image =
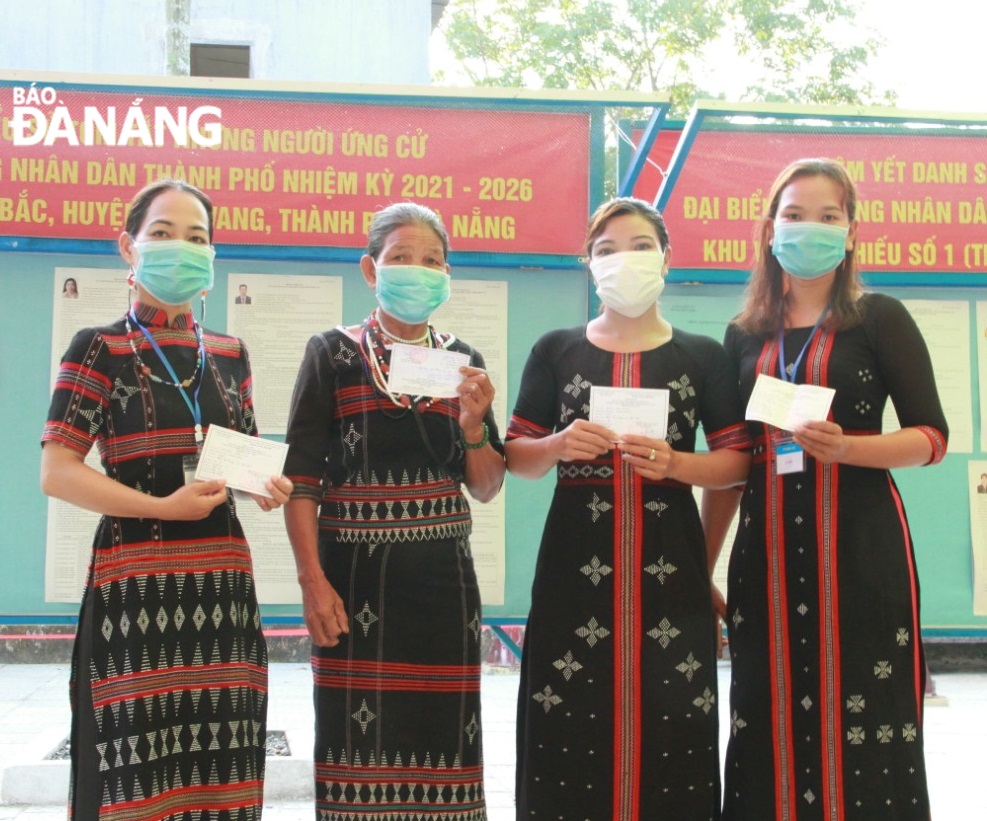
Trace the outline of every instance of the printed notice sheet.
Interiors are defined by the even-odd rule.
[[[901,300],[918,326],[928,348],[938,391],[949,428],[949,453],[971,453],[973,449],[972,377],[969,337],[970,331],[970,305],[965,301],[927,300]],[[889,399],[882,422],[882,432],[887,433],[901,429],[893,404]]]
[[[248,350],[252,369],[253,401],[258,429],[262,434],[285,434],[291,396],[307,341],[314,335],[339,325],[342,321],[342,277],[318,276],[231,273],[228,280],[227,301],[227,332],[244,340]]]
[[[240,311],[239,336],[254,338],[253,346],[248,339],[254,376],[255,406],[258,399],[258,367],[284,368],[276,377],[283,382],[283,418],[307,338],[315,333],[337,325],[341,320],[341,296],[332,297],[332,283],[341,281],[334,277],[303,277],[307,282],[299,289],[291,289],[293,277],[282,277],[284,288],[257,283],[257,279],[269,281],[267,275],[233,275],[228,318]],[[51,383],[55,381],[61,356],[76,332],[85,327],[104,325],[122,316],[127,308],[125,268],[57,268],[53,271],[51,362]],[[94,535],[101,516],[50,497],[48,504],[45,565],[45,601],[78,603],[84,587]],[[301,602],[294,564],[281,511],[263,512],[252,499],[243,499],[236,505],[252,551],[259,601],[263,604]],[[277,318],[258,316],[279,303],[292,303],[291,293],[301,292],[306,306],[294,305],[295,311],[315,314],[303,330],[292,324],[292,309],[276,310]],[[252,304],[232,304],[241,280],[248,286]],[[266,345],[267,339],[290,340],[295,332],[302,338],[281,350],[280,345]],[[95,447],[86,457],[86,464],[96,470],[102,470]],[[263,433],[272,432],[260,411],[259,422]],[[252,298],[265,295],[267,304]],[[267,407],[277,408],[280,399]],[[334,308],[325,307],[335,298]],[[269,327],[257,327],[270,320]],[[264,397],[272,395],[260,389]]]
[[[469,364],[469,354],[397,343],[392,346],[388,380],[388,391],[413,396],[426,396],[449,398],[457,396],[457,388],[464,378],[460,368]]]
[[[826,419],[835,393],[834,389],[820,386],[805,384],[794,384],[762,373],[758,375],[746,410],[745,419],[764,422],[783,430],[794,431],[798,425],[808,421],[822,421]]]
[[[968,466],[968,487],[970,506],[970,524],[972,551],[973,592],[973,613],[977,616],[987,616],[987,461],[969,461]]]
[[[197,480],[225,479],[227,487],[270,498],[274,498],[265,486],[270,477],[282,475],[288,448],[287,444],[251,436],[215,424],[209,426],[195,474]]]
[[[605,387],[591,386],[589,421],[606,427],[618,435],[633,434],[645,436],[655,439],[664,439],[666,435],[669,410],[669,389],[657,389]]]
[[[50,379],[52,387],[57,376],[60,360],[76,332],[83,328],[104,325],[122,316],[126,309],[126,270],[118,268],[55,268],[53,275]],[[100,515],[50,497],[47,506],[47,524],[45,566],[45,600],[49,602],[79,602],[83,590],[94,536]],[[86,457],[85,463],[95,470],[102,472],[97,450],[93,448]]]
[[[980,451],[987,452],[987,302],[979,301],[976,304],[976,352],[978,363],[979,386],[980,394],[979,400],[980,418]],[[949,448],[953,451],[953,433],[951,429]]]
[[[493,406],[494,415],[502,437],[508,421],[507,352],[508,283],[503,281],[461,280],[454,276],[451,281],[451,299],[432,314],[431,323],[439,331],[451,332],[482,353],[486,369],[496,390]],[[473,526],[470,545],[483,605],[503,605],[505,600],[506,552],[506,532],[505,493],[501,492],[489,503],[480,503],[470,498]]]

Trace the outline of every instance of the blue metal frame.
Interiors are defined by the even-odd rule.
[[[670,109],[670,105],[664,104],[655,108],[643,132],[641,141],[637,147],[631,159],[626,173],[617,190],[618,196],[630,196],[633,192],[634,188],[663,125]]]

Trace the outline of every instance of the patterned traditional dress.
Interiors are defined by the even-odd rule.
[[[96,534],[73,663],[72,810],[76,818],[127,821],[194,818],[217,821],[255,819],[261,815],[265,751],[267,658],[253,582],[250,554],[231,498],[202,521],[170,521],[103,516]],[[196,453],[192,415],[176,388],[150,380],[132,351],[123,319],[112,325],[79,331],[63,358],[42,440],[86,454],[95,440],[107,476],[151,495],[165,497],[184,484],[183,455]],[[203,331],[206,358],[199,397],[204,421],[255,435],[248,356],[239,340]],[[164,312],[138,304],[135,316],[148,328],[182,380],[194,371],[198,353],[191,314],[178,317],[169,329]],[[167,381],[171,378],[137,327],[129,333],[150,372]]]
[[[901,498],[889,471],[837,464],[823,465],[809,459],[805,472],[777,476],[769,426],[751,422],[756,458],[741,505],[740,522],[729,568],[729,621],[732,662],[731,707],[732,724],[725,775],[724,819],[859,820],[929,818],[922,736],[924,665],[920,635],[918,583],[912,545]],[[873,293],[864,297],[864,323],[839,333],[803,328],[786,332],[784,350],[787,370],[808,341],[795,381],[836,388],[831,417],[850,435],[879,434],[886,400],[892,397],[902,427],[915,427],[929,437],[935,462],[945,455],[947,431],[925,342],[903,306],[889,297]],[[742,398],[749,397],[758,372],[778,376],[778,341],[755,339],[730,326],[725,345],[739,367]]]
[[[295,496],[319,501],[320,561],[328,579],[345,602],[351,630],[335,648],[312,646],[316,720],[315,773],[317,817],[326,821],[370,819],[377,821],[480,821],[486,818],[480,726],[480,656],[481,604],[470,551],[471,514],[460,487],[466,464],[461,442],[458,400],[421,401],[415,409],[396,406],[374,382],[372,356],[385,370],[391,353],[381,345],[372,321],[360,344],[339,328],[313,337],[308,344],[295,389],[287,437],[290,447],[286,472],[295,483]],[[481,355],[452,337],[432,334],[432,344],[470,354],[472,366],[483,367]],[[502,451],[492,415],[487,416],[491,443]]]
[[[713,615],[703,533],[692,488],[675,481],[647,481],[636,475],[614,450],[592,461],[559,463],[555,493],[540,546],[524,649],[518,711],[517,818],[574,821],[703,820],[718,818],[720,799],[716,667]],[[535,346],[526,366],[507,437],[543,437],[587,416],[592,385],[668,389],[671,395],[667,439],[675,449],[693,452],[700,424],[711,449],[750,447],[737,396],[736,376],[722,347],[714,340],[676,330],[669,342],[644,353],[610,353],[591,344],[583,327],[546,334]]]

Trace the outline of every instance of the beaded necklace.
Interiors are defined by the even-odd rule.
[[[176,388],[188,388],[192,386],[201,373],[203,344],[202,345],[201,326],[193,320],[193,326],[197,344],[197,353],[196,362],[192,374],[184,380],[172,382],[165,380],[151,372],[151,368],[144,363],[135,342],[136,335],[131,324],[131,311],[125,315],[125,325],[128,337],[128,341],[141,372],[149,379],[163,385]],[[144,328],[140,326],[142,333],[147,333]],[[133,320],[140,325],[135,315]]]
[[[365,353],[364,361],[369,364],[368,377],[380,394],[386,397],[398,408],[407,409],[417,406],[430,407],[434,401],[433,397],[421,396],[411,397],[405,394],[396,394],[388,390],[387,379],[389,364],[385,355],[386,351],[382,335],[399,342],[409,343],[396,339],[383,329],[375,311],[363,323],[362,345]],[[435,347],[434,331],[430,325],[420,341],[427,342],[427,347]]]

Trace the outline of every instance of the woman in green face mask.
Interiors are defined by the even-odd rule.
[[[920,637],[918,585],[912,544],[901,498],[888,469],[939,462],[945,454],[948,432],[926,344],[903,304],[885,295],[863,292],[856,268],[857,191],[842,165],[831,160],[813,159],[794,162],[780,174],[770,192],[768,215],[759,228],[761,254],[750,280],[746,304],[726,332],[725,346],[738,366],[742,400],[747,403],[757,379],[773,378],[836,389],[827,419],[805,422],[788,432],[760,422],[748,423],[756,454],[745,491],[709,491],[703,504],[711,567],[739,501],[740,522],[730,559],[726,616],[732,653],[731,728],[725,771],[723,819],[828,817],[846,819],[928,819],[929,805],[921,740],[925,668]],[[882,434],[882,414],[891,397],[902,429]]]
[[[505,471],[503,451],[491,409],[494,391],[480,354],[467,344],[430,326],[427,319],[449,296],[448,236],[436,213],[414,203],[399,203],[379,211],[370,227],[368,248],[359,266],[377,297],[377,306],[359,326],[334,328],[310,339],[297,379],[286,438],[290,448],[286,469],[296,488],[284,512],[302,589],[304,618],[313,642],[316,724],[316,798],[318,814],[343,819],[356,807],[388,805],[388,819],[431,818],[438,804],[449,817],[485,819],[479,701],[481,608],[469,544],[472,517],[462,487],[482,503],[498,493]],[[468,354],[456,395],[450,398],[395,393],[387,378],[395,344]]]
[[[194,319],[191,306],[213,285],[212,204],[202,192],[180,181],[164,180],[143,189],[133,200],[118,248],[129,267],[135,299],[127,314],[112,324],[79,331],[63,357],[42,439],[42,488],[45,493],[101,514],[79,621],[72,676],[73,696],[71,805],[73,818],[95,819],[125,811],[147,818],[225,811],[260,816],[264,773],[267,663],[247,544],[231,497],[222,481],[195,482],[192,477],[205,432],[213,424],[256,436],[248,358],[241,341],[203,329]],[[286,502],[293,485],[283,477],[271,477],[257,503],[267,511]],[[95,441],[98,445],[104,473],[91,469],[83,460]]]

